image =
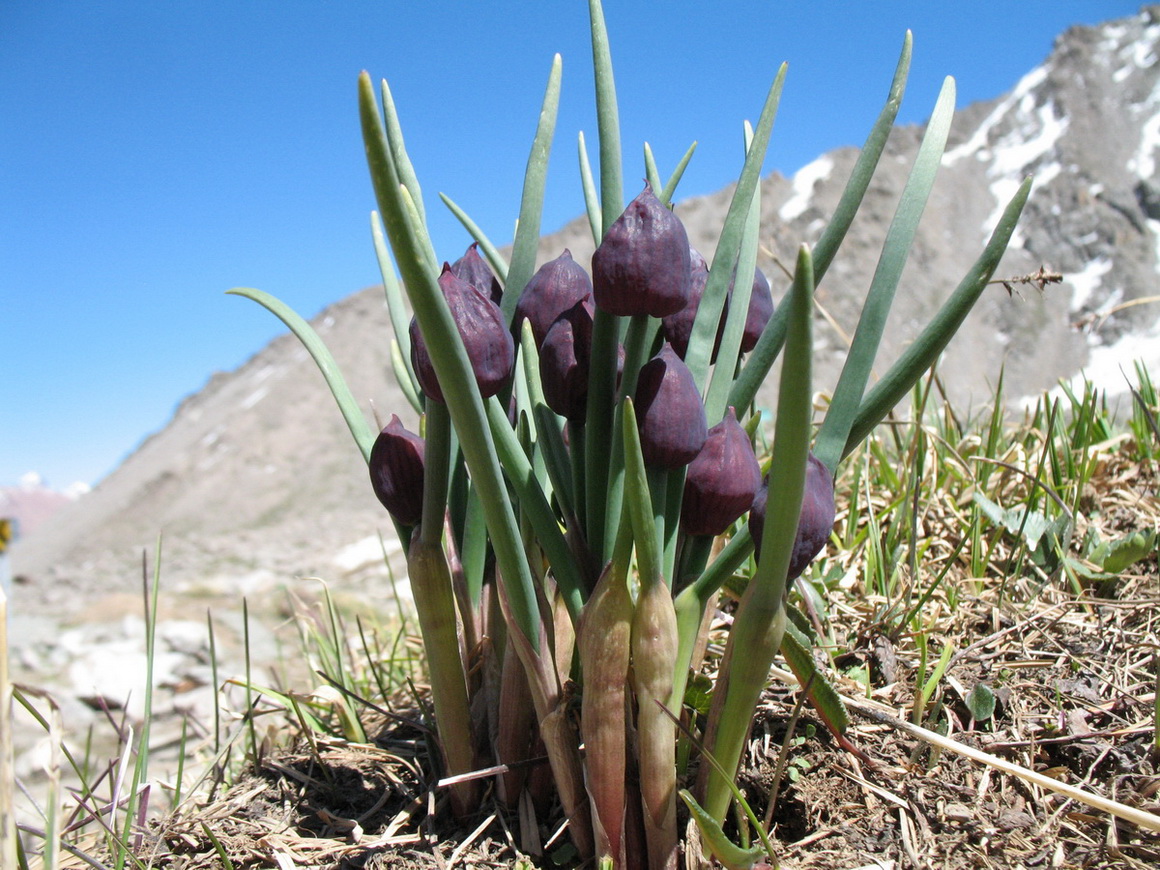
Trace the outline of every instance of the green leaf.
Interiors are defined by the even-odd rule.
[[[601,207],[594,180],[582,130],[578,136],[578,146],[579,166],[587,216],[594,243],[598,246],[603,236],[602,227]]]
[[[409,327],[410,317],[403,300],[403,292],[394,270],[378,213],[372,210],[371,215],[372,240],[383,283],[384,293],[395,341],[399,349],[399,359],[402,364],[402,376],[399,371],[399,366],[395,365],[397,380],[410,400],[412,396],[417,396],[421,391],[411,364]],[[411,401],[416,411],[422,413],[421,405]]]
[[[1028,177],[1010,201],[984,250],[947,301],[918,337],[914,340],[880,380],[866,394],[859,407],[842,451],[843,457],[849,454],[905,395],[938,358],[988,284],[1009,242],[1031,189],[1031,181]]]
[[[547,171],[556,122],[560,93],[562,62],[560,55],[555,54],[540,113],[538,125],[526,167],[519,217],[505,287],[507,291],[502,298],[501,307],[510,325],[521,291],[534,274],[536,253],[540,235],[540,227]]]
[[[857,213],[885,146],[902,100],[910,63],[912,40],[908,30],[886,102],[865,143],[833,215],[813,249],[815,284],[821,282]],[[747,360],[733,387],[728,404],[740,409],[750,405],[784,344],[786,323],[783,307],[779,306]]]
[[[771,136],[787,68],[783,63],[770,87],[724,222],[705,289],[694,323],[685,360],[702,395],[708,378],[711,355],[718,326],[744,233],[746,222]]]
[[[634,536],[641,584],[645,586],[662,581],[661,557],[655,524],[647,473],[642,455],[636,418],[631,397],[626,397],[621,406],[622,430],[625,469],[624,488],[624,498],[628,508]]]
[[[618,106],[608,35],[600,0],[589,0],[589,6],[599,142],[602,214],[601,239],[623,210],[622,163]]]
[[[706,845],[715,858],[729,870],[751,870],[765,855],[765,850],[758,844],[744,850],[732,843],[724,833],[717,821],[701,807],[687,789],[681,789],[678,793],[688,808]]]
[[[1137,531],[1123,537],[1101,543],[1088,555],[1088,559],[1103,570],[1112,574],[1119,574],[1137,562],[1147,558],[1156,552],[1158,532],[1151,529]]]
[[[460,441],[473,484],[479,492],[513,620],[533,654],[539,652],[540,620],[534,582],[525,555],[514,512],[506,489],[481,396],[475,382],[463,343],[424,250],[425,231],[414,223],[414,212],[408,205],[383,129],[369,76],[365,72],[359,78],[359,106],[368,163],[383,220],[407,292],[426,343],[456,431],[473,434]]]
[[[289,307],[272,295],[252,288],[233,288],[226,293],[251,299],[264,307],[276,316],[297,336],[318,366],[332,394],[365,461],[369,461],[370,454],[376,435],[368,424],[331,353],[311,325]]]
[[[661,192],[657,194],[659,200],[663,203],[667,204],[671,202],[673,195],[697,146],[697,142],[695,140],[687,150],[678,163]]]
[[[832,473],[836,471],[866,388],[897,287],[941,161],[954,111],[955,93],[954,80],[948,76],[941,90],[887,235],[854,336],[828,411],[818,434],[815,455]]]
[[[823,673],[819,671],[809,650],[812,645],[807,637],[796,628],[791,621],[787,621],[786,630],[782,640],[781,652],[800,686],[808,686],[807,697],[811,705],[832,732],[839,735],[845,732],[849,724],[848,712],[840,696]]]
[[[992,690],[984,683],[977,683],[964,700],[965,704],[976,722],[985,722],[993,716],[996,706],[996,699]]]
[[[659,174],[653,153],[648,142],[644,142],[644,147],[645,176],[655,195],[659,193],[662,189]]]

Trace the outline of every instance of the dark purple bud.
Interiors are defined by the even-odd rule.
[[[755,269],[754,281],[751,293],[743,335],[740,347],[741,352],[749,352],[755,347],[761,335],[772,316],[774,311],[774,304],[769,283],[761,269]]]
[[[486,398],[499,392],[510,376],[514,363],[514,344],[501,310],[498,306],[469,283],[455,276],[449,265],[445,264],[439,283],[464,344],[481,395]],[[414,317],[410,323],[411,353],[412,363],[420,385],[428,397],[443,403],[444,398],[417,321]]]
[[[478,243],[472,243],[463,256],[451,265],[451,271],[457,277],[470,284],[498,305],[502,295],[502,289],[499,282],[489,265],[478,253]]]
[[[422,512],[425,448],[424,440],[404,427],[396,414],[391,416],[391,420],[376,438],[370,454],[369,468],[372,487],[378,499],[401,525],[414,526],[420,522]]]
[[[689,341],[700,302],[706,286],[709,270],[705,260],[695,249],[690,249],[691,267],[691,279],[689,300],[685,307],[678,312],[664,317],[662,321],[662,329],[666,339],[671,343],[676,353],[684,360],[686,356]],[[711,359],[715,362],[723,335],[728,308],[728,299],[723,307]]]
[[[688,302],[690,283],[689,243],[686,232],[679,218],[656,198],[648,185],[628,206],[624,212],[608,230],[592,258],[592,276],[596,306],[613,315],[648,315],[663,317],[680,311]]]
[[[734,409],[730,407],[724,419],[708,431],[708,436],[700,452],[688,466],[682,504],[681,523],[683,531],[692,535],[720,535],[751,506],[761,484],[761,472],[748,436],[736,418]]]
[[[701,450],[707,438],[707,425],[702,401],[691,372],[666,341],[660,351],[640,369],[634,400],[643,457],[646,465],[663,468],[676,468],[691,462]]]
[[[787,579],[791,581],[800,575],[825,545],[833,528],[836,514],[832,476],[824,464],[810,452],[806,471],[801,512],[791,555]],[[755,552],[760,560],[761,540],[765,519],[769,487],[763,486],[755,500],[749,516],[749,529],[755,545]]]
[[[554,412],[572,421],[583,422],[586,412],[593,316],[590,300],[580,300],[555,320],[540,346],[540,371],[545,400]]]
[[[584,269],[573,260],[569,250],[565,249],[559,257],[542,265],[525,286],[516,307],[513,323],[517,331],[525,317],[531,324],[537,349],[543,344],[546,334],[556,319],[579,302],[592,297],[592,283]]]

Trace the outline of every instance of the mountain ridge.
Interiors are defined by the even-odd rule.
[[[1132,18],[1064,31],[1048,58],[1001,97],[957,111],[940,174],[912,249],[877,365],[883,372],[956,285],[984,245],[999,211],[1026,173],[1037,177],[1014,244],[996,277],[1027,275],[1045,265],[1066,275],[1066,286],[1008,293],[1000,286],[988,289],[939,364],[950,398],[964,407],[979,407],[1002,372],[1008,396],[1036,395],[1089,366],[1122,357],[1125,346],[1148,351],[1160,334],[1155,306],[1146,303],[1155,288],[1160,236],[1160,184],[1154,152],[1160,143],[1159,7],[1147,7]],[[166,427],[150,435],[90,493],[15,547],[16,607],[76,609],[95,588],[136,588],[142,550],[151,551],[163,533],[167,582],[179,589],[236,583],[238,577],[324,575],[357,587],[382,577],[376,547],[380,531],[391,544],[390,523],[367,486],[365,467],[312,361],[293,336],[284,333],[231,372],[213,374],[202,389],[182,399]],[[816,297],[824,315],[815,321],[816,389],[827,393],[834,384],[883,240],[923,131],[917,124],[894,129],[865,202]],[[761,249],[759,260],[779,298],[788,283],[777,264],[791,262],[799,243],[814,244],[843,189],[859,150],[847,146],[823,154],[788,178],[775,172],[761,180]],[[312,321],[330,347],[369,419],[397,412],[412,429],[417,421],[391,376],[388,341],[390,326],[380,288],[366,288],[326,307]],[[676,204],[693,245],[710,257],[733,185]],[[537,260],[542,263],[567,247],[586,266],[595,247],[582,215],[541,240]],[[759,393],[758,406],[773,407],[772,381]],[[1115,367],[1100,386],[1116,387]]]

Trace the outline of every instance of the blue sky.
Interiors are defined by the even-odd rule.
[[[470,240],[435,197],[441,190],[461,204],[497,243],[510,240],[526,158],[553,52],[563,55],[563,91],[542,228],[550,232],[581,213],[575,137],[583,129],[596,159],[587,4],[579,0],[494,0],[488,3],[340,2],[67,2],[4,0],[0,16],[0,486],[34,469],[55,487],[100,480],[210,375],[239,365],[280,331],[278,322],[251,302],[223,295],[233,285],[255,286],[279,296],[307,316],[378,279],[367,226],[373,203],[358,127],[354,85],[360,69],[390,82],[428,205],[432,236],[441,256],[454,260]],[[741,121],[754,118],[780,61],[790,66],[766,169],[788,175],[826,149],[861,142],[884,97],[906,27],[915,32],[914,60],[901,120],[924,121],[945,74],[956,76],[960,106],[1004,93],[1049,53],[1054,37],[1069,25],[1135,14],[1139,2],[783,2],[606,2],[621,114],[627,180],[643,177],[640,146],[649,140],[664,175],[694,139],[700,144],[678,195],[710,193],[733,181],[740,166]]]

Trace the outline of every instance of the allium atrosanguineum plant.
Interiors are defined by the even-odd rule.
[[[267,306],[300,337],[322,370],[408,554],[409,579],[426,652],[437,750],[431,786],[442,777],[452,813],[469,816],[485,794],[478,771],[499,765],[495,793],[507,807],[560,807],[578,860],[625,868],[673,868],[681,847],[675,805],[687,755],[676,753],[678,719],[726,773],[701,760],[693,791],[680,791],[709,851],[738,856],[721,831],[753,712],[782,643],[794,579],[833,538],[835,476],[841,462],[931,367],[986,286],[1012,234],[1031,185],[1023,183],[978,259],[929,324],[871,387],[869,377],[897,283],[946,143],[955,99],[949,78],[934,107],[863,304],[863,315],[823,418],[813,419],[812,293],[834,260],[877,167],[904,92],[911,47],[908,33],[890,91],[831,219],[813,247],[799,246],[777,306],[758,267],[761,172],[786,71],[779,69],[754,126],[748,126],[741,170],[710,263],[691,254],[686,232],[670,203],[693,148],[664,180],[646,148],[646,189],[626,206],[609,41],[599,0],[590,0],[599,143],[599,179],[589,178],[587,148],[580,136],[583,197],[595,248],[590,270],[594,308],[589,308],[585,270],[568,255],[535,269],[545,181],[560,92],[562,59],[554,58],[529,160],[515,238],[507,260],[459,206],[442,197],[474,238],[464,257],[441,270],[427,231],[425,201],[404,144],[393,97],[383,81],[379,99],[367,73],[359,78],[359,108],[370,173],[380,211],[371,221],[393,329],[392,369],[422,421],[422,443],[394,417],[377,437],[329,352],[310,325],[273,297],[256,290],[235,290]],[[704,717],[685,704],[689,675],[699,671],[706,612],[740,575],[742,590]],[[750,439],[761,423],[757,392],[780,358],[779,381],[762,395],[776,396],[770,466],[762,497],[744,518],[761,480]],[[825,723],[839,732],[846,714],[808,655],[785,657]],[[550,776],[528,775],[522,762],[546,754]],[[520,296],[539,282],[549,285],[551,304]],[[415,315],[408,330],[404,291]]]

